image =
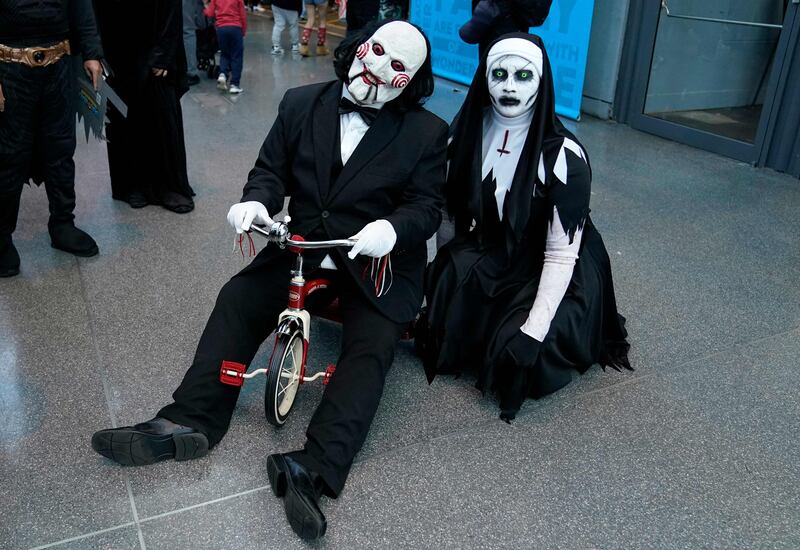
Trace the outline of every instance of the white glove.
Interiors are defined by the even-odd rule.
[[[385,220],[378,220],[368,224],[358,233],[350,238],[358,240],[348,254],[350,259],[354,259],[359,254],[375,258],[380,258],[391,252],[397,240],[397,235],[393,227],[389,221]]]
[[[238,234],[249,231],[253,223],[271,226],[274,222],[270,217],[265,206],[261,203],[257,201],[248,201],[242,203],[234,204],[228,212],[227,219],[230,225],[235,229]]]

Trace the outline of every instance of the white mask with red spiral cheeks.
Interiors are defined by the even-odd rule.
[[[426,42],[419,30],[409,23],[401,21],[395,21],[383,25],[365,42],[358,47],[349,72],[347,88],[351,95],[359,104],[378,107],[398,97],[425,61],[427,54]]]

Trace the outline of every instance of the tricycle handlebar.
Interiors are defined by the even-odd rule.
[[[288,246],[303,249],[320,249],[336,247],[353,247],[356,243],[356,239],[342,239],[319,241],[308,241],[293,238],[288,228],[288,218],[287,223],[283,222],[274,222],[269,228],[252,225],[250,230],[258,233],[268,239],[268,241],[278,244],[282,248]]]

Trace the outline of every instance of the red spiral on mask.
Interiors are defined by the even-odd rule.
[[[391,82],[391,85],[396,88],[403,88],[410,82],[410,77],[406,74],[399,74],[394,77]]]
[[[369,50],[369,44],[366,42],[361,44],[358,48],[356,52],[356,57],[359,59],[363,59],[367,54]]]

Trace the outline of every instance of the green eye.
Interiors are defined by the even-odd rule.
[[[504,80],[508,77],[508,72],[504,69],[496,69],[492,71],[492,77],[496,80]]]
[[[532,77],[532,72],[528,70],[521,70],[516,73],[516,76],[518,80],[522,81],[526,81],[531,79]]]

